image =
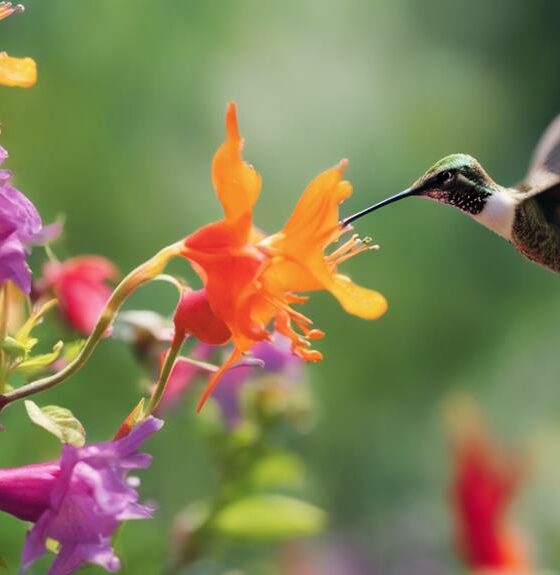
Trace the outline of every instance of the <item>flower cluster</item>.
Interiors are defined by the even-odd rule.
[[[44,226],[35,205],[12,184],[12,171],[0,168],[0,411],[12,403],[47,390],[68,379],[86,364],[99,342],[112,338],[127,342],[155,380],[149,397],[141,399],[124,419],[112,441],[85,446],[85,429],[70,410],[56,405],[40,406],[29,400],[24,403],[30,420],[62,442],[62,454],[57,460],[0,470],[0,511],[32,524],[23,547],[21,573],[26,573],[47,551],[55,551],[49,575],[69,575],[85,564],[95,564],[113,573],[122,567],[111,540],[122,521],[152,517],[153,507],[139,503],[138,479],[128,473],[150,466],[152,456],[138,452],[143,442],[164,425],[152,414],[169,414],[169,410],[198,377],[207,383],[198,408],[202,406],[220,379],[224,382],[214,395],[224,422],[220,426],[222,469],[229,469],[216,493],[214,513],[198,524],[202,531],[228,529],[226,518],[247,508],[276,517],[275,506],[288,516],[286,536],[320,531],[324,523],[324,513],[306,502],[261,489],[267,466],[283,467],[286,488],[301,480],[303,464],[273,439],[277,422],[292,423],[285,398],[302,386],[298,384],[303,362],[322,359],[320,352],[311,348],[311,342],[324,336],[311,320],[294,308],[308,299],[300,294],[321,290],[329,291],[349,314],[372,320],[384,313],[387,301],[379,293],[356,285],[337,268],[347,259],[373,247],[355,235],[334,249],[329,248],[351,229],[339,222],[338,207],[351,193],[351,185],[343,179],[346,160],[321,174],[309,184],[284,226],[277,233],[267,236],[253,224],[253,209],[260,193],[261,177],[243,159],[235,104],[228,105],[225,141],[215,154],[212,167],[213,185],[224,210],[224,218],[203,227],[161,250],[120,279],[117,267],[109,260],[96,254],[58,260],[51,246],[46,246],[41,278],[33,277],[27,260],[32,248],[56,238],[60,225]],[[123,314],[121,323],[113,325],[126,299],[148,281],[164,279],[180,290],[172,320],[145,310]],[[15,58],[0,52],[0,85],[29,87],[36,83],[36,64],[31,58]],[[39,340],[35,330],[53,308],[81,341],[57,341],[48,353],[34,353]],[[162,273],[172,257],[188,261],[203,283],[199,289],[188,286],[182,278]],[[0,1],[0,20],[23,10],[23,6]],[[252,411],[244,407],[244,391],[259,388]],[[241,442],[234,438],[243,428],[256,430]],[[246,485],[249,473],[262,477],[248,491]],[[186,339],[195,340],[187,355],[180,354]],[[9,155],[0,146],[0,167]],[[230,355],[224,362],[211,363],[225,353]]]
[[[70,440],[83,440],[83,427],[68,410],[51,405],[43,409],[32,403],[27,406],[30,418],[65,442],[60,460],[0,471],[0,510],[33,523],[23,550],[23,572],[47,550],[46,541],[55,540],[60,547],[49,573],[57,575],[73,573],[82,563],[95,563],[112,572],[121,567],[110,540],[120,521],[151,516],[151,508],[138,504],[138,494],[127,471],[148,466],[150,457],[136,453],[140,443],[162,425],[150,414],[164,412],[199,375],[208,382],[198,407],[204,403],[220,378],[224,381],[215,398],[225,421],[224,429],[234,430],[243,419],[242,396],[246,383],[261,375],[274,375],[276,388],[286,395],[296,386],[302,362],[320,360],[322,354],[310,348],[310,342],[323,336],[310,319],[293,308],[307,299],[299,293],[326,289],[336,297],[347,312],[371,320],[385,312],[386,300],[378,293],[358,286],[337,270],[341,262],[371,247],[356,236],[329,253],[325,250],[347,232],[338,221],[338,205],[352,192],[349,183],[342,180],[345,162],[321,174],[308,187],[282,230],[267,237],[253,225],[252,211],[260,190],[260,179],[255,170],[243,162],[235,106],[227,108],[226,141],[216,153],[212,170],[214,185],[224,209],[224,218],[199,229],[178,243],[166,247],[124,277],[114,290],[110,284],[119,278],[115,264],[100,256],[81,256],[58,261],[49,247],[42,277],[33,281],[26,259],[32,246],[51,240],[59,232],[59,225],[44,227],[35,206],[11,184],[11,171],[0,169],[0,286],[7,317],[1,322],[4,352],[0,353],[0,409],[15,401],[43,391],[68,378],[85,363],[100,340],[111,335],[113,322],[124,301],[141,285],[159,277],[171,257],[186,258],[201,278],[202,289],[191,289],[179,277],[161,276],[181,289],[170,330],[162,323],[144,325],[148,312],[128,313],[129,331],[115,330],[153,365],[154,358],[161,358],[157,380],[146,406],[143,400],[128,414],[112,442],[84,447],[69,445]],[[55,303],[68,326],[87,339],[73,348],[57,342],[51,353],[32,355],[37,340],[31,333]],[[12,326],[12,293],[14,285],[35,304],[29,317]],[[52,374],[14,388],[7,381],[14,372],[26,377],[50,369]],[[229,356],[220,367],[209,362],[224,349],[230,349]],[[186,338],[196,338],[189,357],[179,355]],[[308,507],[314,529],[323,522],[319,511]],[[0,147],[0,164],[8,154]]]
[[[224,218],[201,228],[185,238],[181,254],[190,261],[203,282],[208,303],[198,325],[203,326],[210,322],[226,326],[234,346],[233,353],[210,381],[200,401],[200,409],[225,371],[233,365],[258,342],[270,339],[269,324],[273,322],[274,329],[290,339],[292,351],[306,361],[322,360],[320,352],[309,348],[310,341],[323,337],[323,332],[313,328],[310,319],[293,308],[294,304],[303,303],[308,299],[298,293],[325,290],[336,297],[347,312],[365,319],[376,319],[386,311],[386,299],[377,292],[356,285],[346,276],[338,273],[338,265],[370,247],[355,235],[330,253],[324,251],[348,231],[339,223],[338,206],[353,192],[350,184],[341,178],[348,162],[344,161],[320,175],[308,185],[288,220],[278,233],[266,237],[253,223],[253,209],[260,193],[261,177],[242,158],[242,141],[239,131],[235,104],[230,104],[226,118],[226,140],[215,155],[212,166],[212,178],[215,190],[224,210]],[[191,319],[185,330],[197,335],[204,327],[193,329]],[[209,312],[215,317],[210,321]]]

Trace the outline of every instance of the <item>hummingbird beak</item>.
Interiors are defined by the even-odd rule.
[[[399,193],[377,203],[346,218],[341,221],[341,225],[345,227],[362,217],[376,210],[410,196],[417,195],[421,192],[416,188],[410,187]]]

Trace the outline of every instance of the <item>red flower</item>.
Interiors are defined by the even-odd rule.
[[[519,485],[521,477],[521,463],[512,454],[497,446],[486,435],[479,425],[471,426],[467,430],[463,430],[454,446],[456,470],[451,492],[456,521],[459,549],[469,567],[475,571],[487,571],[495,573],[511,574],[529,573],[529,568],[525,550],[519,534],[508,523],[506,515]]]
[[[200,341],[206,344],[215,345],[221,345],[227,343],[231,337],[231,333],[225,323],[211,311],[205,289],[199,290],[185,290],[180,299],[174,313],[174,319],[175,331],[184,337],[186,334],[194,336]]]
[[[58,300],[60,309],[65,319],[72,328],[83,335],[88,336],[93,329],[99,317],[101,311],[112,291],[106,281],[118,278],[118,270],[109,260],[99,256],[81,256],[61,262],[48,262],[44,267],[44,277],[41,287],[51,289]]]

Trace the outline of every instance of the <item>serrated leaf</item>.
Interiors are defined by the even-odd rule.
[[[279,452],[281,453],[275,453],[263,458],[255,464],[251,473],[251,480],[256,487],[268,489],[275,487],[297,487],[302,485],[305,474],[305,467],[302,460],[298,457],[292,454]]]
[[[312,535],[322,531],[326,524],[326,514],[318,508],[308,503],[292,498],[283,496],[266,494],[247,496],[227,506],[218,513],[212,523],[213,528],[227,536],[240,539],[267,541],[280,540]]]
[[[27,413],[32,422],[41,427],[59,439],[62,443],[66,443],[78,447],[84,446],[85,441],[85,431],[82,425],[70,410],[58,406],[52,405],[41,408],[31,400],[24,401]]]
[[[33,356],[19,364],[16,368],[15,371],[22,374],[26,377],[30,377],[44,370],[59,358],[59,357],[64,345],[61,340],[54,345],[52,352]]]

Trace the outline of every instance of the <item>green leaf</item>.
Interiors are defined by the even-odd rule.
[[[22,374],[26,377],[30,377],[44,370],[59,358],[59,357],[64,345],[61,340],[54,345],[52,352],[33,356],[19,364],[16,368],[15,371]]]
[[[261,494],[246,497],[236,501],[222,509],[213,520],[212,525],[219,532],[230,537],[255,541],[272,541],[312,535],[321,531],[326,526],[326,514],[318,508],[303,501],[288,497],[268,494]]]
[[[31,333],[34,328],[42,322],[44,315],[59,302],[55,299],[51,299],[45,303],[31,315],[15,335],[15,339],[27,348],[30,349],[36,344],[37,340],[31,338]]]
[[[77,339],[77,340],[70,342],[65,343],[61,356],[68,363],[72,362],[81,351],[85,344],[86,339]]]
[[[300,458],[292,454],[279,452],[275,453],[263,458],[254,465],[251,475],[251,480],[255,486],[261,488],[284,487],[301,487],[305,474],[305,466]]]
[[[10,336],[6,336],[4,340],[0,345],[3,351],[6,352],[10,359],[14,360],[25,358],[28,349],[14,338]]]
[[[85,441],[85,431],[81,423],[74,416],[70,410],[58,406],[52,405],[41,408],[32,401],[26,400],[24,403],[28,415],[32,422],[41,427],[58,438],[62,443],[66,443],[78,447],[84,446]]]

